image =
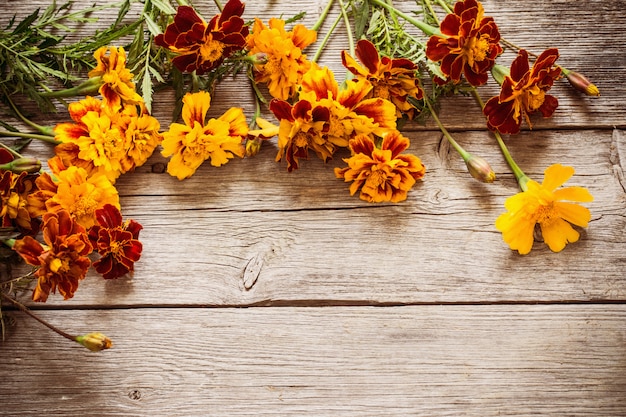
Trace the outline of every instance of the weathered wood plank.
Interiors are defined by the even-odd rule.
[[[6,344],[0,345],[0,402],[2,415],[82,416],[96,412],[100,416],[198,415],[227,416],[257,415],[262,416],[482,416],[512,415],[519,416],[616,416],[626,414],[626,309],[624,305],[565,305],[557,306],[426,306],[416,307],[193,309],[158,309],[96,310],[40,313],[49,320],[74,332],[99,329],[114,338],[114,349],[96,355],[76,346],[52,343],[46,330],[32,320],[20,320]]]

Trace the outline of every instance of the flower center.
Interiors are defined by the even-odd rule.
[[[72,206],[70,211],[75,217],[79,218],[85,216],[91,216],[97,207],[97,201],[90,195],[86,195],[76,200]]]
[[[469,66],[473,66],[475,62],[480,62],[485,59],[490,48],[489,39],[488,35],[484,34],[479,38],[471,38],[468,42],[464,48],[467,58]]]
[[[541,205],[536,209],[535,215],[537,223],[544,225],[550,225],[553,221],[559,217],[555,215],[554,204],[551,202],[545,205]]]
[[[537,86],[533,86],[532,88],[526,90],[523,97],[524,103],[525,108],[528,113],[532,113],[541,107],[545,100],[545,92]]]
[[[49,266],[50,270],[55,273],[61,272],[65,272],[69,270],[69,262],[66,258],[62,259],[58,258],[53,258],[49,264]]]
[[[221,58],[223,53],[224,48],[224,44],[222,42],[215,40],[209,35],[209,36],[205,43],[201,45],[199,50],[201,58],[203,62],[214,62]]]
[[[371,173],[368,177],[367,181],[372,188],[378,188],[386,182],[387,177],[387,173],[385,169],[378,166],[373,166],[371,172]]]

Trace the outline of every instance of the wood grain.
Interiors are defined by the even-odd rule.
[[[114,349],[98,354],[52,342],[34,321],[21,321],[1,350],[0,401],[3,415],[83,416],[92,412],[100,416],[198,415],[213,416],[444,416],[582,416],[595,415],[617,416],[626,414],[626,308],[622,305],[565,305],[555,306],[461,306],[301,308],[91,310],[41,313],[44,317],[75,332],[98,328],[114,338]]]

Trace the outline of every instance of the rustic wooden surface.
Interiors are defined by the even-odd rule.
[[[553,91],[561,103],[553,118],[536,121],[534,130],[506,139],[516,160],[530,176],[540,180],[547,165],[558,162],[576,167],[570,184],[588,187],[596,200],[588,205],[593,218],[579,241],[556,255],[540,243],[524,258],[509,250],[493,225],[507,197],[517,192],[516,185],[470,97],[444,100],[440,117],[465,148],[490,160],[499,179],[487,186],[470,179],[461,160],[433,125],[407,125],[405,133],[428,169],[425,180],[411,191],[407,201],[396,205],[370,205],[348,195],[347,185],[333,177],[342,155],[326,165],[313,158],[292,174],[274,160],[276,146],[265,146],[256,159],[234,160],[218,170],[205,164],[194,177],[181,182],[158,170],[166,160],[157,154],[145,166],[117,181],[124,215],[143,224],[144,253],[133,278],[106,282],[90,274],[71,301],[52,296],[45,305],[32,306],[42,317],[74,334],[99,329],[114,339],[114,348],[96,355],[66,343],[17,311],[4,311],[16,320],[0,349],[0,415],[103,416],[245,415],[292,416],[494,416],[499,415],[626,416],[626,151],[626,44],[623,40],[626,1],[493,1],[483,2],[488,15],[494,16],[504,38],[537,52],[549,47],[559,47],[563,66],[583,72],[596,82],[603,96],[586,98],[559,81]],[[294,1],[248,2],[245,16],[267,18],[307,10],[306,24],[314,22],[325,1]],[[210,112],[217,115],[232,105],[242,105],[252,115],[252,98],[241,78],[221,84]],[[342,78],[339,51],[347,46],[341,28],[321,58]],[[3,0],[2,26],[15,11],[22,16],[49,1],[22,2]],[[169,122],[172,98],[166,91],[160,94],[154,112],[164,126]],[[64,121],[67,114],[33,116],[40,125]],[[51,147],[34,143],[27,151],[46,159],[51,154]],[[209,0],[195,2],[207,16],[215,12]],[[109,25],[114,13],[109,10],[94,27]],[[486,99],[497,91],[491,84],[480,90]],[[410,11],[412,1],[396,1],[399,7]]]

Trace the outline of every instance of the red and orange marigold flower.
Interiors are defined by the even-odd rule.
[[[179,6],[173,22],[166,29],[164,34],[158,35],[155,39],[156,45],[167,48],[176,55],[171,62],[182,72],[195,72],[200,75],[210,71],[220,65],[223,61],[234,53],[244,48],[249,30],[242,18],[245,6],[240,0],[229,0],[224,7],[222,13],[215,15],[208,24],[189,6]]]
[[[135,85],[132,80],[134,76],[126,66],[126,55],[123,48],[109,47],[101,47],[95,51],[94,56],[98,65],[87,74],[91,78],[99,78],[101,85],[98,92],[103,96],[106,105],[114,107],[120,106],[123,104],[139,104],[143,103],[143,98],[135,91]]]
[[[517,57],[512,63],[510,70],[510,76],[505,76],[499,96],[493,97],[486,103],[483,112],[487,116],[489,129],[505,134],[514,134],[519,133],[523,117],[531,128],[529,115],[538,111],[545,117],[550,117],[558,106],[558,99],[545,93],[552,87],[555,80],[559,78],[562,70],[554,65],[559,55],[557,49],[552,48],[545,51],[539,56],[531,68],[529,67],[528,54],[525,50],[520,50]]]
[[[459,82],[462,74],[471,85],[476,86],[484,84],[488,78],[488,73],[495,63],[496,59],[503,51],[499,43],[500,39],[499,30],[492,17],[484,17],[484,10],[482,4],[476,0],[464,0],[456,3],[453,13],[447,15],[440,24],[441,35],[432,35],[427,43],[426,54],[429,59],[435,62],[440,62],[442,73],[455,83]]]
[[[418,180],[424,176],[425,168],[418,156],[401,153],[409,147],[409,140],[397,131],[391,131],[383,136],[381,147],[377,148],[371,137],[364,135],[360,135],[350,141],[350,148],[353,155],[349,158],[343,160],[349,165],[344,168],[335,168],[336,178],[342,178],[347,182],[352,182],[350,189],[351,196],[360,190],[360,198],[368,202],[398,202],[406,200],[408,192]]]
[[[416,110],[407,100],[408,96],[418,101],[423,98],[423,92],[419,85],[419,81],[416,74],[418,66],[410,60],[402,58],[394,59],[385,56],[381,57],[374,44],[370,40],[362,39],[357,42],[355,54],[363,66],[359,65],[346,51],[342,51],[342,60],[343,66],[360,79],[365,79],[371,83],[372,87],[366,98],[375,97],[389,100],[396,106],[398,118],[405,113],[411,120],[415,115]]]
[[[28,264],[38,267],[35,275],[38,281],[33,294],[33,301],[45,302],[50,294],[58,291],[66,299],[72,298],[79,285],[79,281],[84,279],[91,264],[88,255],[92,252],[92,247],[84,227],[75,222],[67,211],[62,210],[57,213],[47,213],[43,215],[43,223],[42,228],[45,247],[33,238],[28,236],[16,241],[13,247]]]
[[[116,279],[134,271],[134,263],[140,259],[143,244],[138,240],[139,233],[142,227],[138,222],[131,220],[123,222],[121,213],[117,207],[108,204],[96,211],[97,224],[89,229],[89,238],[94,248],[101,256],[93,265],[96,271],[106,279]]]

